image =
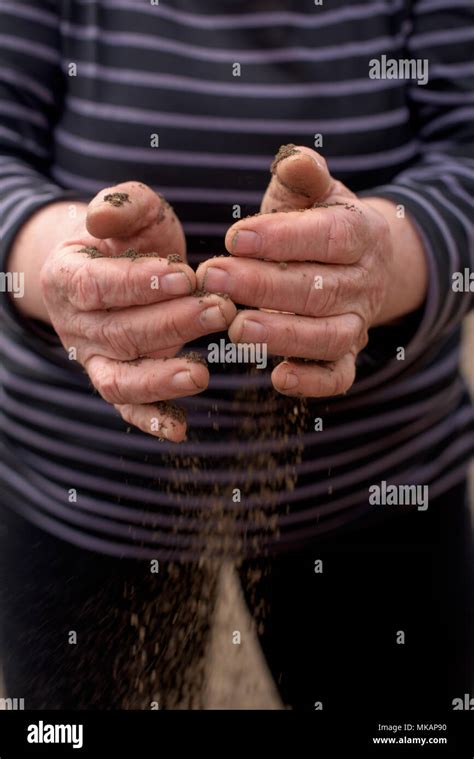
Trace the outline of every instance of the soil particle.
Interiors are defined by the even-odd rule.
[[[115,207],[119,207],[123,206],[126,202],[131,203],[128,193],[120,192],[114,192],[104,196],[103,201],[106,202]]]
[[[167,260],[168,264],[176,263],[180,263],[184,261],[183,260],[182,256],[177,253],[172,253],[167,256]]]
[[[279,268],[285,270],[288,268],[288,263],[284,261],[280,261],[278,264]]]

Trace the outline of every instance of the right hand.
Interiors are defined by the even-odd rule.
[[[237,312],[232,302],[214,294],[203,297],[192,297],[196,287],[195,273],[185,262],[185,240],[181,225],[170,206],[147,186],[136,182],[128,182],[101,191],[89,204],[85,218],[78,225],[77,235],[60,243],[46,259],[41,271],[42,296],[53,326],[67,351],[75,348],[75,358],[83,365],[95,387],[106,401],[112,403],[126,421],[151,434],[177,442],[185,439],[186,423],[172,418],[153,403],[201,393],[208,386],[209,374],[206,365],[175,357],[184,344],[204,335],[227,329]],[[129,196],[122,205],[114,206],[103,197],[114,193],[125,193]],[[129,247],[140,253],[156,252],[159,257],[126,258],[121,256]],[[172,253],[180,254],[184,262],[168,262],[166,256]],[[92,257],[81,248],[97,248],[100,257]]]

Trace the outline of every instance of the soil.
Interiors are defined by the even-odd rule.
[[[94,258],[103,257],[103,255],[96,247],[92,246],[86,246],[82,248],[77,252],[87,254],[90,258]]]
[[[271,165],[270,170],[272,174],[275,174],[278,164],[283,160],[293,155],[301,154],[300,150],[296,148],[296,145],[289,143],[290,144],[281,145]]]
[[[210,295],[217,295],[221,297],[226,300],[229,299],[229,295],[226,293],[222,293],[218,292],[212,293],[204,289],[196,289],[192,294],[193,297],[203,298]]]
[[[183,262],[183,258],[177,253],[172,253],[167,256],[168,265],[169,264],[175,263],[179,263]]]
[[[106,202],[115,207],[119,207],[123,206],[126,202],[131,203],[128,193],[120,192],[114,192],[104,196],[103,201]]]
[[[113,258],[128,258],[132,260],[136,260],[140,258],[152,257],[157,258],[161,257],[159,253],[155,252],[141,253],[133,248],[128,248],[123,252],[117,255],[113,256]],[[96,247],[84,247],[79,250],[80,253],[86,253],[90,258],[109,257],[105,254],[101,253]]]
[[[171,205],[161,193],[157,193],[158,197],[160,198],[161,204],[157,217],[155,222],[157,225],[163,222],[167,215],[167,211],[171,211],[170,212],[169,216],[172,223],[176,223],[176,217],[173,211],[173,207]]]
[[[196,352],[191,351],[181,356],[183,358],[188,362],[201,364],[207,367],[207,362],[205,358],[200,354]]]
[[[180,423],[186,423],[186,415],[185,410],[167,401],[159,401],[152,405],[154,405],[161,414],[165,415],[171,419],[176,421]]]
[[[314,203],[311,208],[327,208],[335,206],[341,206],[350,211],[354,213],[362,214],[362,210],[354,204],[346,202],[341,202],[337,201],[332,203]]]

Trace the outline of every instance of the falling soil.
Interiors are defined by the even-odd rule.
[[[232,434],[243,447],[228,463],[233,476],[226,484],[219,484],[212,475],[221,460],[219,456],[212,457],[164,455],[164,464],[170,466],[171,476],[164,489],[183,506],[177,510],[173,533],[183,532],[191,536],[191,548],[196,556],[195,562],[175,561],[165,562],[158,593],[146,595],[127,585],[124,589],[124,596],[130,609],[130,625],[134,638],[131,650],[122,653],[117,663],[117,672],[125,671],[130,685],[123,699],[123,708],[148,709],[153,701],[158,703],[160,709],[204,709],[206,704],[208,661],[220,572],[223,566],[233,566],[239,573],[257,633],[263,632],[268,603],[260,591],[261,580],[270,574],[267,541],[278,539],[279,494],[293,490],[297,480],[295,468],[301,459],[302,446],[287,447],[289,436],[298,438],[305,427],[306,401],[278,395],[273,389],[247,384],[234,395],[233,410],[239,426]],[[159,403],[160,410],[182,421],[181,410],[171,404]],[[206,505],[189,507],[185,502],[189,496],[199,497]],[[205,469],[211,475],[201,483],[197,476]],[[202,361],[200,354],[190,353],[187,360]],[[188,526],[190,517],[195,520],[196,531],[191,533]],[[199,440],[199,430],[190,430],[190,439]],[[274,451],[265,449],[270,441],[278,442]],[[152,586],[157,580],[144,578],[143,582]],[[257,369],[251,369],[252,376],[260,376]],[[225,437],[222,451],[225,457]],[[229,639],[221,643],[229,646]]]
[[[103,201],[106,202],[115,207],[120,207],[127,203],[131,203],[128,193],[120,192],[114,192],[104,196]]]

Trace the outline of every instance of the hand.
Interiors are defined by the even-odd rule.
[[[201,392],[208,386],[209,374],[206,365],[182,358],[174,358],[184,343],[206,334],[228,328],[237,311],[232,303],[216,295],[198,298],[191,296],[196,287],[195,273],[185,262],[185,239],[180,223],[168,203],[143,184],[128,182],[100,192],[88,206],[74,236],[61,242],[46,259],[41,271],[42,294],[51,322],[67,350],[75,349],[75,357],[85,368],[93,384],[105,400],[113,404],[125,420],[146,432],[175,441],[183,440],[186,432],[185,421],[170,414],[166,404],[152,404]],[[167,261],[167,254],[176,254]],[[153,256],[142,256],[153,251]]]
[[[424,283],[412,294],[408,285],[406,298],[395,291],[402,275],[394,269],[394,236],[386,217],[376,206],[378,199],[363,202],[341,183],[331,178],[325,160],[314,151],[304,147],[285,146],[277,156],[272,167],[272,178],[263,200],[260,215],[240,220],[228,230],[225,241],[231,257],[220,257],[204,262],[197,271],[198,283],[207,290],[227,293],[234,302],[260,309],[239,311],[228,332],[234,343],[264,343],[273,355],[292,357],[278,364],[272,372],[274,388],[283,394],[313,397],[333,396],[346,392],[355,380],[357,353],[367,344],[369,328],[397,317],[418,306],[424,295]],[[410,244],[420,244],[410,226]],[[389,291],[394,285],[396,298],[388,297]],[[381,200],[388,205],[395,219],[392,204]]]

